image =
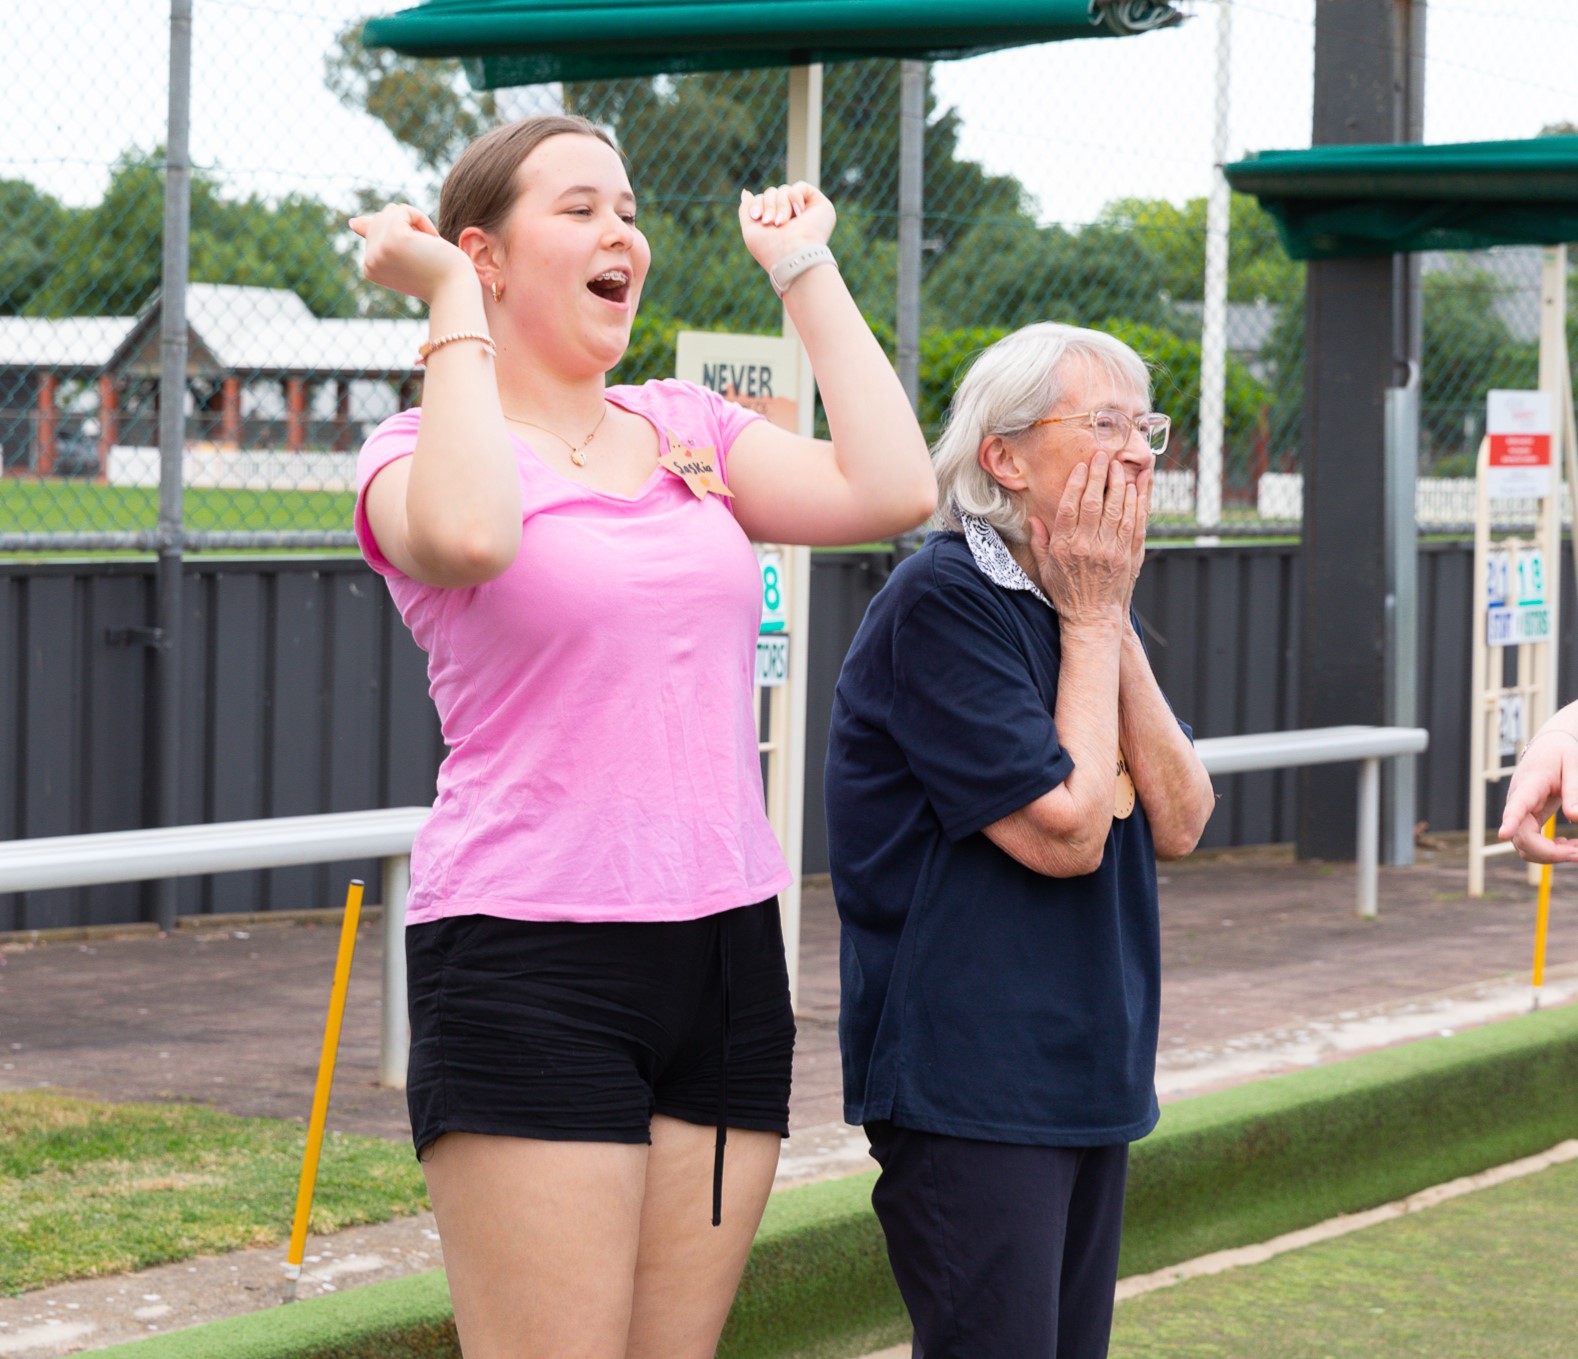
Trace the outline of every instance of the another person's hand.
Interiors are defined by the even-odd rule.
[[[364,276],[371,281],[430,303],[446,282],[469,277],[476,283],[475,267],[463,250],[441,237],[431,220],[416,208],[405,204],[390,204],[373,215],[352,217],[347,225],[366,242],[362,267]]]
[[[1138,564],[1135,539],[1140,495],[1119,464],[1104,451],[1098,451],[1088,464],[1080,463],[1070,472],[1050,530],[1038,517],[1030,517],[1031,553],[1043,586],[1064,625],[1124,620]]]
[[[770,272],[775,265],[804,246],[828,243],[836,222],[836,212],[830,200],[816,188],[801,180],[793,184],[770,187],[757,194],[745,189],[741,194],[739,217],[744,244],[762,268]]]
[[[1560,727],[1546,726],[1530,741],[1512,776],[1498,838],[1510,842],[1521,857],[1531,863],[1578,862],[1578,840],[1561,837],[1546,838],[1543,827],[1552,812],[1560,808],[1569,822],[1578,820],[1578,737]]]

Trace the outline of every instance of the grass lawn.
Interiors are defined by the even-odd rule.
[[[1574,1359],[1578,1347],[1578,1162],[1568,1162],[1540,1173],[1222,1275],[1185,1282],[1118,1305],[1111,1359],[1462,1359]]]
[[[198,1255],[283,1242],[289,1237],[306,1134],[304,1127],[274,1120],[239,1118],[196,1105],[105,1104],[43,1090],[0,1094],[0,1293],[9,1295],[74,1278],[134,1270]],[[325,1139],[310,1222],[315,1233],[422,1212],[428,1207],[422,1173],[408,1145],[332,1132]]]
[[[159,496],[156,488],[102,486],[88,481],[0,479],[0,527],[12,532],[65,532],[152,531],[157,525]],[[202,531],[308,531],[350,530],[354,497],[351,493],[280,490],[254,491],[189,488],[184,493],[185,528]]]

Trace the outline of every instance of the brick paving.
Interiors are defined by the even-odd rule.
[[[1161,866],[1164,978],[1160,1049],[1163,1066],[1180,1054],[1473,986],[1528,978],[1536,896],[1517,863],[1492,860],[1486,899],[1468,899],[1462,845],[1423,852],[1415,867],[1381,869],[1379,919],[1356,919],[1352,865],[1294,861],[1284,850],[1233,851]],[[310,1103],[338,935],[335,925],[248,923],[121,937],[0,940],[0,1090],[55,1085],[110,1098],[198,1100],[239,1114],[304,1119]],[[839,1121],[840,1110],[837,1040],[837,920],[827,882],[812,880],[803,891],[800,1011],[792,1127],[799,1131]],[[380,929],[372,921],[362,926],[340,1049],[330,1122],[339,1129],[403,1139],[408,1133],[402,1094],[376,1086],[380,996]],[[1553,979],[1578,969],[1578,874],[1558,875],[1552,904],[1548,968]]]

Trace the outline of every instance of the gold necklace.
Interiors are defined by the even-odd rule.
[[[606,417],[609,404],[605,401],[602,405],[600,416],[593,428],[583,439],[579,445],[574,444],[563,436],[548,428],[519,417],[512,417],[504,413],[504,418],[510,422],[525,425],[549,434],[563,443],[569,448],[571,461],[576,467],[584,467],[587,459],[582,451],[591,443]]]

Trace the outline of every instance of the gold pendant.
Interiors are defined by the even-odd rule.
[[[1136,791],[1128,767],[1126,758],[1120,748],[1117,755],[1116,780],[1114,802],[1114,816],[1118,819],[1125,819],[1132,813],[1136,799]]]
[[[570,457],[573,464],[578,467],[584,467],[586,464],[586,456],[578,449],[573,448],[570,453]]]

